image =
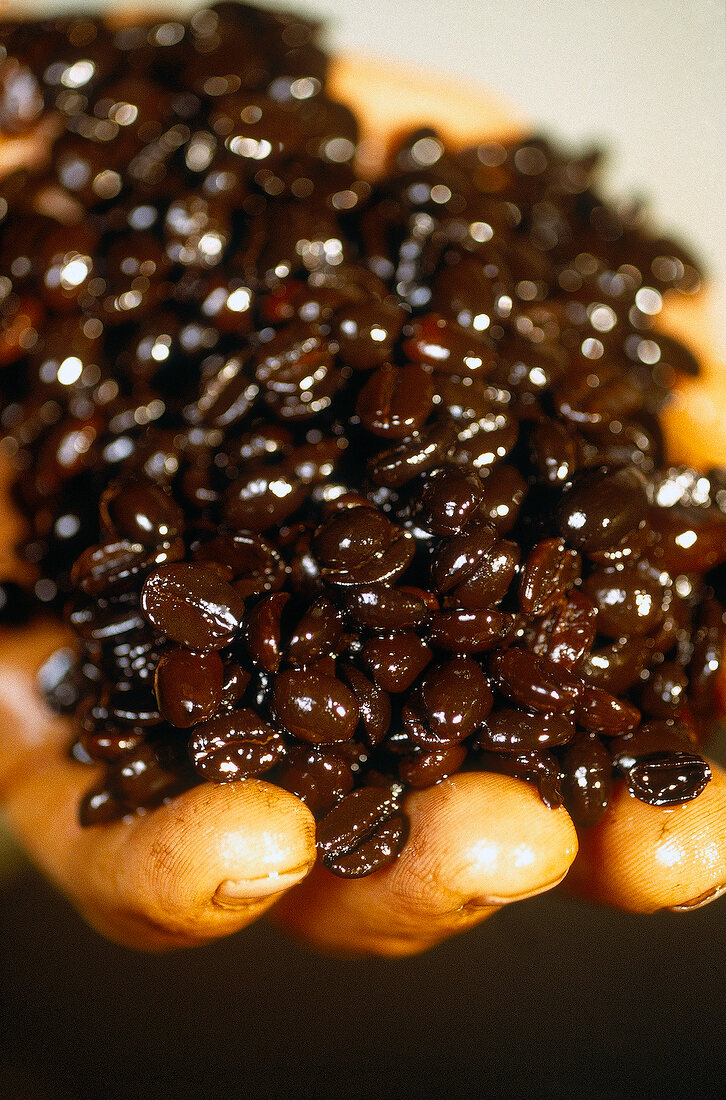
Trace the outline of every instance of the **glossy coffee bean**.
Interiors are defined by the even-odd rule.
[[[426,643],[416,634],[410,631],[388,636],[373,638],[366,642],[362,654],[362,660],[377,685],[386,692],[400,693],[407,690],[431,660],[433,655]]]
[[[240,628],[244,613],[244,604],[241,597],[209,567],[192,563],[180,563],[160,568],[150,574],[144,585],[141,596],[141,608],[147,620],[170,639],[192,649],[205,650],[222,648],[230,643]]]
[[[663,619],[665,594],[662,587],[655,578],[636,568],[627,566],[623,568],[595,571],[583,582],[582,593],[598,608],[597,629],[600,634],[612,638],[641,636],[651,634]]]
[[[391,538],[391,522],[375,508],[359,507],[341,511],[333,514],[316,533],[313,545],[319,559],[325,566],[353,569],[364,564],[377,552],[387,547]]]
[[[456,428],[450,420],[443,419],[430,423],[408,437],[399,444],[378,453],[368,464],[368,475],[374,484],[394,489],[400,488],[419,474],[438,466],[452,454],[456,438]]]
[[[637,637],[629,638],[625,637],[617,640],[606,646],[600,646],[590,651],[578,666],[577,671],[585,681],[595,687],[601,688],[618,697],[636,684],[652,653],[653,649],[648,639]]]
[[[317,844],[323,866],[338,876],[349,878],[357,878],[388,865],[398,855],[408,836],[409,824],[396,796],[388,787],[361,787],[344,797],[318,824]]]
[[[382,584],[377,585],[360,585],[347,590],[344,597],[347,614],[357,628],[385,632],[409,631],[419,627],[426,621],[428,609],[423,599],[411,593]]]
[[[643,475],[632,467],[613,470],[605,466],[579,474],[564,492],[558,505],[556,515],[560,532],[570,546],[586,551],[595,551],[611,548],[643,521],[647,510],[647,500]]]
[[[480,665],[469,657],[460,657],[444,662],[426,673],[416,691],[411,704],[414,714],[420,720],[411,722],[408,735],[418,744],[430,748],[436,748],[444,744],[457,743],[466,739],[479,727],[491,710],[493,703],[493,695]]]
[[[592,827],[601,820],[610,801],[612,786],[610,755],[596,735],[580,735],[566,747],[560,758],[564,778],[563,783],[564,804],[575,824],[581,827]]]
[[[102,522],[107,529],[121,538],[147,546],[154,547],[177,538],[184,531],[184,513],[171,494],[151,483],[129,481],[113,483],[102,495],[99,505]]]
[[[440,314],[428,314],[413,321],[406,326],[406,338],[402,347],[403,353],[416,362],[435,370],[461,376],[471,375],[484,376],[491,372],[495,362],[495,355],[485,337],[470,329],[466,329]]]
[[[434,387],[429,373],[414,365],[400,367],[384,364],[373,373],[360,392],[356,406],[357,413],[366,429],[376,436],[392,439],[402,439],[422,426],[428,417],[432,407]]]
[[[577,451],[572,434],[564,425],[554,420],[547,420],[535,426],[530,437],[530,447],[537,472],[548,485],[561,486],[573,477],[577,467]]]
[[[492,649],[508,636],[515,624],[515,618],[512,614],[491,610],[471,610],[458,610],[434,612],[429,619],[428,638],[432,646],[452,653],[480,653]]]
[[[572,671],[578,667],[594,643],[597,631],[597,608],[578,591],[571,591],[565,603],[555,608],[539,622],[537,632],[532,645],[533,651],[537,654]]]
[[[520,579],[519,594],[520,608],[524,614],[536,616],[545,615],[559,602],[566,591],[580,578],[580,557],[576,552],[566,548],[562,539],[548,539],[537,544],[532,550],[523,566]]]
[[[493,525],[500,536],[505,535],[513,528],[522,509],[527,491],[527,483],[515,466],[506,464],[497,468],[496,474],[487,477],[482,486],[482,498],[477,512],[481,518]]]
[[[466,746],[451,744],[431,751],[422,750],[401,758],[398,767],[400,781],[414,788],[427,788],[456,773],[463,765],[467,755]]]
[[[581,693],[582,686],[575,678],[560,667],[523,649],[514,648],[496,653],[490,660],[490,674],[499,689],[510,699],[521,706],[543,712],[566,713],[574,707]]]
[[[476,735],[476,744],[482,749],[495,752],[518,753],[558,747],[572,740],[575,735],[575,727],[572,719],[564,715],[552,713],[550,714],[532,713],[512,708],[500,707],[487,716]]]
[[[677,805],[694,799],[702,792],[711,778],[711,769],[704,759],[693,753],[681,752],[653,753],[639,758],[627,771],[628,789],[633,796],[653,806],[668,806]]]
[[[474,473],[455,467],[440,467],[427,475],[414,499],[413,514],[419,524],[436,536],[449,537],[460,534],[465,525],[474,514],[482,498],[481,481]]]
[[[357,370],[371,370],[381,366],[392,358],[394,344],[398,337],[406,317],[405,311],[399,307],[380,302],[349,302],[335,313],[332,332],[339,346],[341,361]]]
[[[312,603],[299,620],[285,648],[285,659],[294,666],[306,666],[330,654],[337,654],[343,629],[343,625],[340,615],[330,601],[322,597]]]
[[[297,745],[287,749],[284,762],[276,773],[276,782],[303,801],[317,818],[329,810],[354,788],[354,775],[350,765],[343,757],[305,745]]]
[[[189,744],[189,756],[196,770],[203,778],[218,782],[228,782],[263,774],[271,769],[284,756],[285,746],[281,734],[259,718],[256,713],[248,708],[241,708],[230,713],[213,718],[196,726]]]
[[[160,565],[180,560],[185,554],[184,542],[178,539],[171,543],[167,543],[150,550],[137,543],[124,540],[103,543],[89,547],[74,563],[71,572],[72,582],[90,597],[109,596],[127,591],[141,581],[146,574]]]
[[[273,673],[278,670],[282,654],[281,631],[281,621],[284,610],[290,598],[289,592],[278,592],[263,597],[248,613],[245,626],[245,639],[248,651],[254,663],[266,672]]]
[[[308,744],[326,744],[348,740],[353,734],[359,719],[359,708],[355,696],[347,686],[335,677],[311,669],[282,671],[275,678],[273,688],[273,699],[275,711],[279,720],[289,732]]]
[[[432,578],[438,592],[444,594],[473,578],[485,557],[492,548],[496,540],[496,532],[492,525],[487,523],[477,522],[469,525],[465,532],[442,543],[432,560]]]
[[[188,782],[174,765],[162,748],[157,748],[148,742],[137,747],[111,765],[108,775],[110,790],[128,807],[153,807],[180,791]]]
[[[643,712],[650,717],[658,719],[668,719],[676,716],[686,701],[688,686],[688,678],[682,667],[676,661],[667,661],[655,668],[640,693],[640,705]]]
[[[585,685],[581,690],[575,710],[575,716],[579,725],[589,731],[610,737],[621,735],[638,726],[641,718],[641,712],[630,703],[596,687]]]
[[[351,663],[341,663],[341,676],[353,692],[359,707],[359,721],[368,744],[374,746],[380,743],[388,731],[391,721],[391,703],[388,693]]]
[[[222,660],[216,651],[197,652],[181,647],[171,647],[164,652],[156,668],[154,686],[160,712],[163,718],[176,727],[187,728],[211,718],[215,713],[222,699],[224,682],[224,669]]]
[[[478,757],[478,763],[483,771],[506,775],[532,783],[536,786],[541,799],[548,808],[553,809],[559,808],[563,803],[563,796],[559,764],[553,755],[541,750],[534,750],[526,752],[510,753],[481,752]]]

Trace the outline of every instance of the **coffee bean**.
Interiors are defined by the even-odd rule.
[[[565,713],[573,708],[581,694],[582,685],[562,667],[522,649],[513,648],[495,653],[490,661],[490,674],[499,689],[510,699],[523,707],[545,712]]]
[[[348,740],[352,736],[359,718],[359,708],[354,694],[339,680],[333,676],[307,669],[282,671],[275,678],[273,688],[273,698],[276,714],[284,727],[301,740],[310,744],[326,744]]]
[[[618,697],[636,684],[652,653],[652,647],[647,639],[635,638],[621,638],[607,646],[599,647],[590,651],[578,667],[577,672],[588,683],[595,687],[601,688]]]
[[[587,551],[610,549],[643,521],[648,510],[644,476],[632,467],[612,470],[605,466],[579,474],[564,492],[557,507],[556,516],[560,532],[570,546]]]
[[[73,565],[71,575],[72,582],[90,597],[109,596],[121,593],[136,585],[146,574],[158,566],[180,560],[184,557],[185,549],[182,539],[177,539],[172,542],[164,543],[151,549],[136,542],[122,540],[104,543],[90,547],[82,553]]]
[[[368,507],[346,509],[332,515],[316,533],[313,544],[316,554],[325,566],[352,569],[365,564],[375,553],[386,548],[391,540],[391,524],[378,510]]]
[[[639,758],[627,771],[628,789],[633,796],[653,806],[666,806],[677,805],[691,800],[701,793],[711,778],[711,769],[705,760],[693,753],[670,752],[650,754]]]
[[[153,547],[175,540],[184,531],[184,515],[182,509],[169,494],[155,485],[139,482],[113,483],[102,496],[99,505],[102,522],[107,529],[123,539]]]
[[[285,750],[284,742],[280,733],[261,720],[255,712],[248,708],[241,708],[230,713],[213,718],[196,726],[189,744],[190,758],[196,770],[203,778],[218,782],[227,782],[263,774],[268,771],[283,757]]]
[[[177,727],[187,728],[214,715],[223,697],[224,677],[223,662],[216,651],[195,652],[182,647],[171,647],[164,652],[156,668],[154,685],[160,711],[165,720]]]
[[[662,584],[637,568],[628,566],[620,568],[594,571],[583,583],[582,592],[598,609],[597,628],[599,633],[607,637],[616,638],[627,636],[634,637],[651,634],[663,619],[665,595]]]
[[[276,773],[276,782],[305,803],[317,818],[329,810],[354,788],[354,776],[350,764],[344,759],[329,752],[303,745],[297,745],[287,749],[284,762]]]
[[[610,755],[596,735],[589,734],[580,736],[567,745],[560,758],[560,762],[564,776],[563,783],[564,804],[576,824],[581,827],[592,827],[601,820],[609,804],[612,788]]]
[[[387,733],[391,722],[391,705],[389,695],[377,684],[372,682],[358,669],[350,663],[343,663],[341,667],[341,675],[354,694],[359,707],[359,717],[367,742],[372,746],[379,744]]]
[[[347,613],[356,627],[370,630],[386,632],[407,631],[420,627],[426,620],[428,613],[426,605],[422,599],[401,589],[380,585],[360,585],[345,592],[345,605]]]
[[[404,845],[409,831],[408,819],[400,807],[398,799],[389,787],[360,787],[345,796],[318,824],[317,843],[323,865],[335,874],[347,878],[357,878],[384,867],[394,860]]]
[[[640,695],[640,706],[644,713],[654,718],[665,719],[675,717],[685,703],[688,686],[688,678],[681,666],[675,661],[667,661],[653,670]]]
[[[279,592],[265,596],[248,612],[245,628],[245,639],[248,651],[254,663],[267,672],[274,673],[279,667],[281,659],[281,621],[284,610],[290,598],[289,593]]]
[[[539,622],[537,631],[532,646],[535,653],[572,671],[576,669],[590,650],[595,639],[597,630],[597,610],[592,603],[577,591],[571,591],[565,603],[555,608]]]
[[[400,488],[417,475],[441,464],[452,452],[456,437],[456,429],[450,420],[433,421],[407,438],[401,443],[387,450],[379,452],[368,464],[368,475],[374,484],[396,489]]]
[[[349,302],[335,313],[332,332],[339,346],[341,361],[357,370],[371,370],[383,365],[392,358],[394,346],[407,315],[402,308],[385,303],[385,302]]]
[[[491,372],[495,362],[494,352],[483,336],[469,329],[465,329],[448,318],[439,314],[427,314],[411,322],[406,328],[407,337],[402,346],[403,353],[415,362],[436,370],[461,376],[471,375],[484,376]]]
[[[443,747],[428,751],[422,750],[401,758],[398,770],[401,781],[414,788],[427,788],[456,773],[462,767],[467,755],[466,747],[462,745],[450,744]]]
[[[244,605],[240,596],[209,567],[191,563],[180,563],[161,568],[150,574],[144,585],[141,596],[141,608],[148,621],[171,639],[191,649],[205,650],[222,648],[230,643],[240,628],[244,612]]]
[[[515,618],[512,614],[491,610],[458,610],[434,612],[431,616],[428,632],[428,639],[433,646],[453,653],[477,653],[487,651],[493,648],[511,632],[515,624]]]
[[[473,515],[482,498],[481,482],[476,474],[451,466],[437,468],[427,475],[414,499],[413,513],[418,523],[433,534],[444,537],[458,535]]]
[[[434,389],[430,374],[413,364],[400,367],[384,364],[373,373],[360,392],[356,406],[357,413],[365,427],[374,435],[392,439],[402,439],[423,425],[431,410]]]
[[[620,735],[635,728],[640,722],[641,716],[640,711],[631,704],[599,688],[583,685],[575,710],[576,720],[584,729],[610,737]]]
[[[366,642],[362,654],[363,661],[377,685],[385,691],[396,693],[406,691],[431,660],[432,652],[422,639],[412,632],[402,632],[395,635],[373,638]]]
[[[543,748],[557,747],[571,741],[575,734],[575,727],[572,719],[564,715],[552,713],[548,714],[537,713],[533,714],[520,710],[503,707],[495,710],[486,717],[476,735],[476,742],[479,747],[488,751],[521,753]]]
[[[580,578],[580,557],[576,552],[566,548],[563,539],[548,539],[537,544],[530,553],[523,567],[520,580],[519,593],[520,608],[524,614],[537,616],[547,614],[560,600],[563,594]]]
[[[456,743],[465,740],[479,727],[491,710],[493,703],[493,696],[481,667],[469,657],[460,657],[447,661],[427,672],[409,705],[420,718],[420,722],[413,723],[409,730],[411,738],[418,744],[428,748],[437,748],[444,744]]]
[[[479,755],[478,762],[483,771],[504,775],[534,783],[537,787],[541,799],[548,808],[553,809],[559,808],[563,803],[563,797],[559,765],[554,756],[541,750],[534,750],[509,754],[490,752],[483,752]]]
[[[285,651],[286,660],[296,666],[304,666],[310,664],[324,656],[336,653],[343,629],[341,618],[333,605],[326,599],[321,597],[312,604],[300,619],[287,644]]]

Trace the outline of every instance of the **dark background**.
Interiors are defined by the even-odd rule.
[[[400,961],[327,959],[297,945],[265,922],[221,944],[170,955],[146,956],[119,949],[89,931],[62,900],[32,870],[22,864],[0,889],[0,1099],[14,1100],[133,1100],[137,1097],[192,1100],[209,1097],[333,1098],[502,1097],[695,1097],[722,1095],[726,1058],[726,900],[687,915],[628,916],[588,906],[555,893],[510,908],[474,930],[422,956]]]

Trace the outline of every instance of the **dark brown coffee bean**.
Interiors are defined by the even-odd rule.
[[[547,614],[560,600],[564,594],[579,578],[581,564],[579,554],[566,548],[563,539],[548,539],[539,543],[533,548],[524,564],[520,579],[519,594],[520,608],[524,614],[536,616]]]
[[[161,750],[148,742],[139,746],[110,766],[108,776],[109,786],[112,792],[129,807],[152,807],[179,792],[189,783]]]
[[[313,602],[299,621],[289,640],[285,649],[285,659],[294,666],[306,666],[325,656],[336,654],[343,629],[343,625],[340,616],[330,601],[322,597]]]
[[[447,540],[440,546],[432,561],[432,578],[438,592],[444,594],[472,578],[478,571],[478,566],[496,542],[496,532],[489,523],[476,522],[469,525],[465,532]]]
[[[271,769],[284,756],[285,748],[281,734],[261,720],[254,711],[248,708],[241,708],[230,713],[216,717],[197,726],[190,740],[189,747],[190,758],[196,770],[203,778],[217,782],[227,782],[263,774]]]
[[[475,570],[461,583],[451,590],[449,599],[467,610],[481,610],[497,606],[505,596],[517,571],[521,551],[517,544],[507,540],[499,539],[478,559]]]
[[[406,328],[407,337],[402,346],[403,353],[413,360],[434,370],[462,376],[470,375],[483,377],[490,373],[495,363],[495,355],[485,337],[469,328],[464,328],[440,314],[427,314],[411,322]]]
[[[638,709],[626,701],[618,698],[599,688],[583,685],[575,710],[575,716],[579,725],[589,731],[611,737],[620,735],[635,728],[640,723],[641,715]]]
[[[92,643],[116,642],[127,639],[146,627],[145,620],[137,604],[111,604],[102,608],[95,604],[77,604],[68,613],[68,622],[85,642]]]
[[[252,678],[251,674],[246,670],[235,660],[227,660],[223,666],[223,674],[222,695],[219,706],[219,710],[228,711],[233,710],[241,701]]]
[[[693,712],[700,715],[713,709],[715,684],[721,672],[726,642],[726,626],[723,607],[716,599],[709,599],[704,604],[701,610],[698,627],[693,637],[693,652],[688,669],[689,685],[688,703]]]
[[[361,564],[351,569],[336,568],[323,571],[323,576],[328,583],[338,586],[376,585],[385,583],[392,584],[406,571],[415,554],[415,542],[410,532],[394,528],[391,532],[392,540],[386,547],[378,551]]]
[[[273,697],[276,714],[284,727],[301,740],[310,744],[325,744],[349,740],[359,720],[359,709],[355,696],[346,685],[333,676],[309,669],[283,671],[274,678]]]
[[[456,773],[462,767],[467,755],[466,746],[451,744],[434,750],[422,750],[401,758],[398,767],[399,777],[402,782],[414,788],[427,788]]]
[[[79,808],[79,820],[82,827],[107,824],[122,819],[129,811],[127,805],[103,782],[102,784],[89,790],[82,798]]]
[[[558,714],[533,714],[511,708],[499,708],[488,715],[477,733],[476,742],[480,748],[491,751],[520,753],[542,748],[547,749],[560,746],[570,741],[575,736],[575,727],[571,718]]]
[[[278,551],[260,535],[244,532],[233,535],[218,536],[200,544],[193,552],[194,560],[201,562],[218,562],[231,567],[234,575],[234,588],[243,598],[279,589],[285,578],[285,566]]]
[[[362,653],[362,659],[377,685],[385,691],[397,693],[406,691],[431,660],[432,652],[422,639],[412,632],[402,632],[391,636],[372,638],[366,643]]]
[[[354,569],[365,564],[374,554],[390,545],[392,531],[390,521],[377,509],[369,507],[357,507],[336,512],[319,528],[314,537],[313,545],[317,556],[325,566],[333,568]]]
[[[298,745],[287,748],[284,762],[276,773],[276,782],[304,802],[316,817],[324,814],[354,788],[354,775],[349,762],[339,756],[304,745]]]
[[[409,822],[394,792],[390,788],[369,786],[359,788],[345,796],[318,824],[317,843],[323,866],[341,877],[360,877],[386,866],[396,858],[408,838]]]
[[[102,522],[108,531],[131,542],[153,547],[173,541],[184,531],[184,512],[170,494],[152,483],[132,482],[114,482],[102,495],[99,505]]]
[[[359,708],[359,718],[367,743],[374,746],[380,743],[388,731],[391,720],[391,705],[389,695],[375,683],[371,682],[361,671],[351,664],[343,663],[341,667],[341,675],[355,695]]]
[[[376,436],[393,439],[402,439],[423,425],[431,411],[434,389],[430,374],[414,364],[399,367],[383,364],[366,382],[358,397],[356,411],[366,429]]]
[[[248,651],[254,663],[267,672],[273,673],[278,670],[281,659],[281,621],[284,610],[290,598],[290,594],[285,592],[277,592],[262,598],[248,613],[245,628],[245,639]]]
[[[511,465],[502,465],[492,474],[486,478],[482,485],[482,498],[478,510],[479,517],[494,526],[500,536],[507,534],[514,526],[522,508],[527,491],[527,484],[517,468]]]
[[[464,654],[484,652],[493,648],[510,633],[515,624],[514,615],[493,610],[471,610],[458,610],[433,612],[429,620],[428,639],[432,645],[445,651]]]
[[[593,734],[578,737],[567,746],[560,757],[563,779],[564,804],[575,824],[581,827],[592,827],[601,820],[609,804],[612,788],[610,755],[598,737]]]
[[[633,796],[653,806],[668,806],[681,804],[691,800],[701,793],[711,778],[711,769],[705,760],[696,754],[684,752],[666,752],[647,755],[639,758],[627,771],[628,789]]]
[[[183,647],[171,647],[164,652],[156,668],[154,684],[156,696],[162,717],[176,727],[187,728],[214,715],[222,699],[223,693],[224,669],[222,660],[216,651],[194,652]]]
[[[693,730],[681,722],[659,720],[646,723],[626,735],[611,740],[608,745],[613,764],[625,774],[641,758],[657,754],[693,752],[697,746]]]
[[[609,645],[593,649],[578,666],[577,673],[589,684],[607,691],[616,696],[620,696],[637,682],[652,653],[652,648],[647,639],[635,638],[621,638]]]
[[[409,631],[421,626],[425,622],[428,615],[428,608],[422,599],[401,589],[381,584],[377,585],[362,585],[346,590],[344,606],[350,619],[357,628],[386,632]]]
[[[71,576],[73,583],[89,596],[110,596],[126,591],[137,583],[147,573],[161,565],[177,561],[184,557],[186,547],[180,538],[171,543],[167,543],[150,550],[136,543],[123,540],[92,546],[83,552],[72,567]]]
[[[655,544],[647,556],[658,567],[674,575],[708,571],[726,560],[726,516],[712,508],[674,506],[669,508],[651,507],[648,512],[648,527],[655,535]]]
[[[141,596],[141,608],[148,621],[171,639],[191,649],[205,650],[222,648],[230,643],[239,629],[244,615],[244,605],[241,597],[209,567],[191,563],[180,563],[161,568],[150,574],[144,585]]]
[[[513,648],[493,655],[490,661],[490,674],[499,689],[509,698],[523,707],[545,712],[565,713],[573,708],[582,691],[582,685],[562,667],[522,649]]]
[[[348,303],[336,312],[332,328],[333,335],[339,345],[341,362],[358,370],[372,370],[386,363],[392,358],[394,344],[398,337],[407,314],[402,308],[382,302],[369,301]]]
[[[534,783],[537,787],[540,797],[546,806],[551,809],[559,808],[563,803],[563,797],[559,764],[552,755],[541,750],[508,754],[489,752],[482,752],[477,759],[483,771],[504,775]]]
[[[589,551],[605,550],[612,547],[644,520],[648,508],[644,476],[633,467],[612,470],[604,466],[579,474],[562,495],[556,514],[560,533],[573,548]]]
[[[396,446],[378,453],[368,464],[368,475],[374,484],[394,489],[400,488],[419,474],[440,465],[452,453],[456,438],[456,428],[450,420],[444,419],[427,425]]]
[[[595,639],[597,630],[597,610],[594,605],[577,591],[572,591],[562,606],[553,609],[539,624],[532,646],[535,653],[572,671],[576,669],[590,650]]]
[[[278,526],[301,507],[305,499],[306,487],[301,479],[274,468],[268,471],[260,471],[247,477],[241,477],[228,488],[224,496],[224,517],[229,526],[239,531],[263,532],[272,527]]]
[[[637,568],[625,566],[621,568],[595,571],[583,582],[582,592],[598,609],[597,628],[599,633],[607,637],[639,636],[651,634],[663,619],[665,591],[656,580]]]
[[[112,763],[124,755],[133,751],[145,740],[146,730],[142,727],[137,728],[117,726],[108,723],[96,729],[92,732],[81,730],[79,737],[79,741],[87,755],[94,761],[106,763]]]
[[[424,478],[423,484],[414,497],[413,512],[417,522],[434,535],[449,537],[460,534],[463,528],[473,515],[482,498],[481,481],[477,475],[464,469],[448,466],[434,470]]]
[[[493,703],[493,696],[481,667],[469,657],[460,657],[445,662],[427,673],[418,687],[410,705],[420,721],[410,724],[409,731],[412,740],[423,747],[436,748],[443,744],[457,743],[469,737],[484,720],[491,710]]]
[[[577,452],[572,434],[563,424],[554,420],[547,420],[535,426],[530,437],[530,446],[534,464],[539,474],[549,485],[560,486],[573,477],[577,467]]]
[[[260,388],[247,364],[240,358],[234,357],[224,360],[222,356],[212,356],[209,368],[203,375],[203,389],[198,401],[185,412],[190,423],[200,423],[215,429],[228,430],[244,420],[259,395]]]
[[[640,706],[644,713],[654,718],[665,719],[675,717],[685,703],[688,686],[688,679],[682,667],[676,661],[667,661],[653,670],[640,695]]]

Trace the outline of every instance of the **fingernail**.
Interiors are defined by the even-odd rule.
[[[676,906],[669,907],[670,911],[675,912],[688,912],[702,907],[710,903],[723,895],[726,891],[726,882],[713,888],[705,892],[694,899]]]
[[[484,896],[479,896],[466,903],[466,908],[477,909],[483,909],[493,907],[498,907],[525,900],[551,890],[562,882],[566,876],[567,870],[563,874],[548,882],[537,886],[531,890],[515,895],[498,895],[492,894]]]
[[[224,880],[216,890],[213,901],[223,908],[242,908],[261,900],[266,900],[284,892],[304,879],[312,866],[307,863],[289,871],[271,874],[248,879]]]

